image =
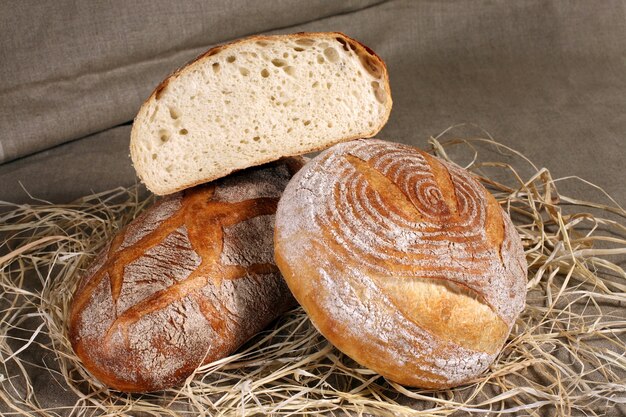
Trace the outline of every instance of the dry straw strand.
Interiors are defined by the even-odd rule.
[[[510,213],[524,244],[529,268],[527,305],[501,353],[488,372],[463,387],[437,391],[408,388],[389,382],[340,353],[319,334],[299,307],[289,312],[231,356],[200,367],[181,387],[156,393],[133,395],[110,390],[89,375],[75,356],[68,341],[66,318],[78,277],[101,248],[126,224],[154,200],[140,198],[139,187],[121,188],[89,196],[71,204],[55,205],[43,202],[22,206],[0,201],[0,321],[0,410],[6,415],[47,416],[133,416],[374,415],[378,416],[523,415],[603,415],[626,405],[626,273],[622,267],[626,252],[626,211],[600,188],[577,177],[553,179],[548,169],[538,167],[520,153],[495,141],[487,132],[477,138],[457,138],[452,135],[457,125],[428,140],[435,155],[470,169],[496,197],[504,209]],[[556,188],[573,181],[601,197],[599,201],[561,194]],[[67,398],[65,405],[50,401],[42,387],[41,377]]]

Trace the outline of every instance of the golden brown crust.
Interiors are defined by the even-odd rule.
[[[340,144],[320,154],[292,179],[279,203],[275,234],[275,259],[293,294],[307,312],[315,326],[338,348],[358,362],[399,383],[428,388],[450,387],[473,379],[488,366],[500,350],[524,304],[526,272],[524,255],[520,241],[511,222],[492,196],[467,172],[408,146],[371,139]]]
[[[358,41],[340,32],[300,32],[295,34],[277,35],[256,35],[215,46],[174,71],[160,83],[142,105],[135,119],[135,123],[151,101],[157,100],[170,82],[184,72],[193,70],[195,65],[202,65],[204,61],[223,50],[240,43],[253,42],[276,39],[305,39],[309,37],[334,37],[342,41],[345,47],[350,47],[361,57],[361,61],[368,63],[371,70],[379,72],[383,82],[382,89],[385,93],[385,103],[386,113],[379,125],[373,127],[370,132],[362,135],[344,137],[340,137],[326,144],[315,147],[304,148],[297,152],[288,152],[276,157],[268,157],[260,160],[249,166],[259,166],[282,158],[302,155],[323,150],[338,143],[363,138],[373,137],[383,128],[387,121],[391,112],[393,104],[388,72],[385,62],[371,49]],[[164,195],[180,191],[230,174],[238,170],[232,170],[217,176],[207,176],[198,181],[189,182],[174,188],[166,193],[152,190],[156,195]],[[130,151],[132,155],[137,153],[134,144],[135,140],[134,129],[131,133]]]
[[[158,202],[118,234],[85,275],[75,294],[69,319],[69,337],[75,351],[85,366],[96,378],[115,389],[132,392],[154,391],[179,383],[200,365],[225,357],[294,303],[274,263],[271,236],[276,205],[281,192],[302,161],[297,159],[289,159],[170,196]]]
[[[388,107],[390,113],[392,105],[387,66],[380,56],[376,54],[373,50],[365,45],[341,32],[297,32],[299,33],[280,35],[254,35],[218,45],[209,49],[175,70],[169,75],[156,87],[148,98],[143,102],[142,107],[147,103],[153,99],[159,99],[160,94],[172,80],[178,76],[181,72],[192,69],[193,65],[200,64],[208,58],[231,46],[241,43],[278,39],[303,39],[309,37],[316,37],[320,36],[329,37],[337,37],[338,39],[345,39],[349,45],[360,52],[364,52],[373,59],[373,68],[380,71],[384,78],[386,89],[389,93]],[[372,136],[376,134],[382,127],[382,126],[372,134]]]

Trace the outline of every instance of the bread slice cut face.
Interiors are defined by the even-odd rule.
[[[153,193],[163,195],[222,177],[232,172],[282,158],[324,149],[336,143],[356,138],[373,136],[386,124],[392,105],[387,71],[383,62],[372,50],[343,34],[332,32],[269,36],[256,36],[213,48],[163,81],[142,106],[134,122],[130,145],[131,157],[138,175]]]

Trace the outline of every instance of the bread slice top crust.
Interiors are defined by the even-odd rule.
[[[388,119],[392,105],[387,69],[383,61],[369,48],[341,33],[324,32],[269,36],[255,36],[213,48],[175,72],[159,85],[137,113],[131,134],[130,151],[137,174],[151,191],[160,195],[168,194],[225,176],[232,172],[286,157],[320,150],[342,141],[373,136],[380,131]]]

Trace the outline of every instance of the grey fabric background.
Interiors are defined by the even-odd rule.
[[[257,2],[249,0],[201,2],[136,1],[88,2],[57,1],[5,1],[0,4],[0,162],[0,199],[18,203],[32,201],[24,189],[36,197],[56,202],[67,202],[88,193],[136,183],[136,178],[128,157],[129,123],[142,102],[166,75],[214,44],[257,32],[277,33],[330,30],[342,31],[368,45],[388,63],[394,102],[391,118],[378,137],[425,147],[428,138],[459,122],[476,123],[500,141],[521,151],[540,166],[548,167],[555,176],[579,175],[603,187],[625,206],[626,200],[626,3],[619,1],[413,1],[409,0],[336,2],[316,0]],[[568,183],[562,185],[572,193],[588,192]],[[50,402],[58,405],[62,394],[50,391]],[[612,410],[618,416],[625,409]]]
[[[114,0],[105,2],[75,1],[31,1],[12,0],[0,2],[0,38],[2,42],[2,64],[0,68],[0,124],[3,128],[3,137],[0,143],[0,163],[105,129],[133,118],[139,104],[169,71],[205,50],[209,45],[258,32],[301,23],[364,7],[375,2],[358,0],[331,2],[322,0],[257,2],[253,0],[168,2],[143,0],[137,1]]]
[[[132,119],[142,102],[163,77],[212,45],[258,31],[289,32],[308,30],[341,30],[367,44],[386,60],[390,73],[394,106],[390,121],[379,137],[425,147],[427,137],[460,122],[474,122],[503,142],[521,150],[540,165],[550,168],[556,176],[579,175],[604,187],[622,203],[626,203],[626,186],[620,173],[626,161],[626,4],[619,1],[575,1],[571,2],[415,1],[411,0],[333,2],[317,0],[258,2],[244,0],[211,2],[120,2],[101,3],[12,1],[0,3],[0,143],[3,150],[0,160],[6,161],[89,135],[86,139],[0,165],[0,199],[17,202],[30,200],[21,185],[37,197],[63,203],[88,192],[134,183],[135,177],[127,155],[128,127],[113,128]]]

